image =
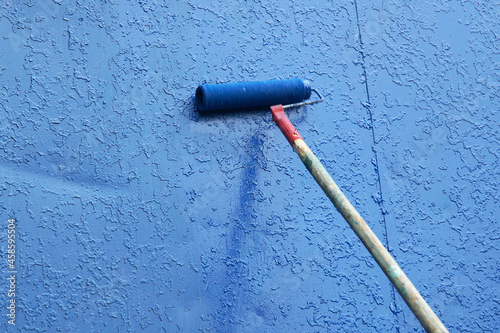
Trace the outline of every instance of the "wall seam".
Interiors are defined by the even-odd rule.
[[[365,56],[360,24],[357,0],[354,0],[354,4],[356,17],[356,22],[358,33],[359,52],[361,56],[361,65],[363,72],[365,90],[367,102],[362,104],[368,113],[370,121],[370,126],[372,137],[372,151],[374,155],[374,164],[377,178],[378,190],[380,197],[377,201],[381,212],[384,230],[385,244],[388,251],[390,251],[387,226],[386,217],[386,211],[384,207],[384,201],[381,180],[378,157],[376,146],[376,138],[373,119],[373,115],[368,82],[368,78],[366,68]],[[397,302],[395,288],[391,283],[391,294],[394,305],[394,309],[392,310],[396,317],[396,322],[399,322],[397,307]],[[396,331],[399,332],[399,326],[396,324]]]

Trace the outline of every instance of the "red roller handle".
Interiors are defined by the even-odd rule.
[[[278,126],[292,147],[293,147],[293,142],[297,139],[302,139],[301,136],[285,114],[284,110],[282,105],[275,105],[271,106],[272,114],[272,119]]]

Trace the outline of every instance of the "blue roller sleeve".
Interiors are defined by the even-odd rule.
[[[311,95],[311,89],[309,81],[298,79],[289,79],[285,80],[273,80],[238,83],[214,84],[207,84],[201,85],[197,88],[195,97],[197,107],[200,112],[204,112],[233,109],[264,107],[280,104],[284,105],[289,104],[298,103],[308,99]]]

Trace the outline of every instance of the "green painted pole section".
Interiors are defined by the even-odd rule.
[[[312,152],[302,139],[298,139],[293,142],[293,148],[314,178],[334,205],[357,235],[382,269],[427,332],[449,332],[443,324],[423,298],[390,254],[336,184],[318,159]]]

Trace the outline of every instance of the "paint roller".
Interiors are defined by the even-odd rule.
[[[267,107],[280,104],[285,105],[298,104],[310,98],[312,90],[319,95],[311,86],[308,80],[296,79],[259,81],[238,83],[212,84],[203,84],[198,87],[195,94],[196,105],[200,113],[205,113],[213,111]]]
[[[195,100],[199,113],[204,114],[216,111],[270,107],[273,120],[278,126],[313,177],[368,250],[427,332],[449,332],[417,290],[390,254],[333,180],[319,160],[308,147],[303,139],[284,113],[284,109],[322,102],[323,98],[316,90],[312,89],[309,81],[300,79],[289,79],[287,80],[275,80],[218,84],[203,84],[196,89]],[[306,101],[311,97],[311,92],[316,92],[318,100]]]

